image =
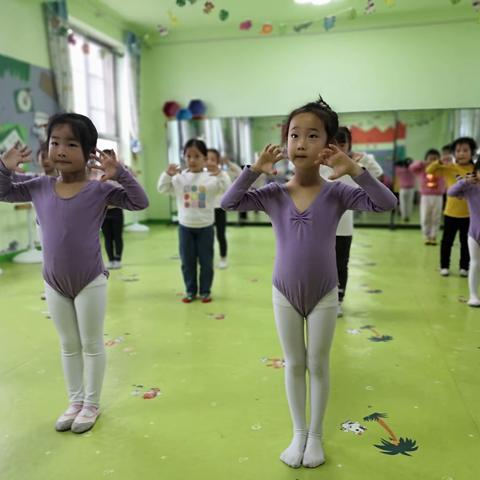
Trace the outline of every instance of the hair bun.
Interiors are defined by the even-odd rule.
[[[332,110],[329,104],[324,101],[321,95],[319,95],[319,99],[315,102],[320,108],[328,110]]]

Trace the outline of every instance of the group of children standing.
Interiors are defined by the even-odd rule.
[[[382,174],[381,167],[364,154],[353,154],[350,130],[338,126],[338,115],[321,98],[291,111],[287,120],[283,138],[288,158],[295,167],[294,175],[284,184],[273,182],[259,189],[251,189],[258,176],[275,174],[275,164],[286,157],[280,145],[267,145],[253,165],[239,172],[230,165],[222,168],[219,153],[196,139],[189,140],[184,147],[185,171],[175,164],[170,164],[158,181],[158,192],[176,195],[179,221],[178,236],[185,290],[184,303],[190,303],[199,296],[203,303],[212,302],[214,223],[217,227],[222,266],[226,267],[225,211],[263,211],[270,217],[276,240],[276,255],[273,275],[272,300],[276,327],[285,360],[285,382],[293,429],[292,441],[279,457],[290,467],[316,467],[326,462],[323,447],[323,421],[329,394],[329,355],[334,333],[339,302],[343,299],[347,282],[348,260],[353,231],[352,210],[382,212],[394,209],[398,201],[392,192],[376,178]],[[28,148],[13,147],[0,160],[0,200],[10,202],[33,201],[41,227],[44,258],[43,273],[49,310],[60,338],[64,373],[69,399],[69,407],[57,420],[55,427],[58,431],[84,432],[92,428],[100,414],[100,398],[106,362],[103,336],[108,272],[103,265],[98,234],[108,207],[137,210],[148,207],[147,196],[132,174],[117,161],[115,153],[96,150],[97,132],[89,118],[76,114],[57,114],[48,123],[48,157],[59,174],[18,181],[13,176],[19,164],[29,160]],[[442,254],[442,269],[448,269],[451,247],[456,230],[464,237],[469,222],[461,198],[467,198],[472,218],[468,242],[471,258],[469,283],[471,290],[470,306],[480,306],[476,292],[480,275],[480,173],[471,175],[476,144],[460,139],[454,143],[455,164],[443,164],[435,151],[428,151],[425,164],[414,167],[424,178],[425,192],[440,196],[440,175],[449,186]],[[427,200],[424,206],[426,219],[439,210],[439,202]],[[89,179],[87,165],[104,172],[100,181]],[[307,423],[307,370],[309,374],[310,421]],[[461,269],[468,272],[468,251],[462,254]],[[435,239],[431,227],[426,238]],[[464,178],[455,184],[456,173]],[[238,177],[232,185],[230,175]]]

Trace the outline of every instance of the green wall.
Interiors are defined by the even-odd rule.
[[[166,100],[175,100],[185,105],[193,98],[202,98],[209,106],[208,116],[250,116],[283,115],[293,108],[322,94],[329,103],[340,112],[471,107],[480,106],[480,90],[475,79],[480,78],[480,63],[476,62],[480,40],[480,26],[473,22],[372,30],[304,36],[171,44],[144,50],[142,66],[142,135],[145,148],[147,185],[151,200],[150,218],[168,218],[168,201],[155,193],[155,184],[166,163],[165,122],[162,107]]]

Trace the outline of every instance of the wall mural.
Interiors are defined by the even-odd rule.
[[[0,153],[10,148],[19,141],[30,146],[35,153],[41,143],[46,140],[45,126],[50,115],[59,111],[53,79],[53,75],[50,70],[32,65],[0,54],[0,90],[2,94],[0,98]],[[29,168],[36,170],[38,166],[34,164]]]

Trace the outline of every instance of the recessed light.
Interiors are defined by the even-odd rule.
[[[310,4],[319,6],[320,5],[325,5],[329,3],[331,3],[332,0],[293,0],[298,4]]]

